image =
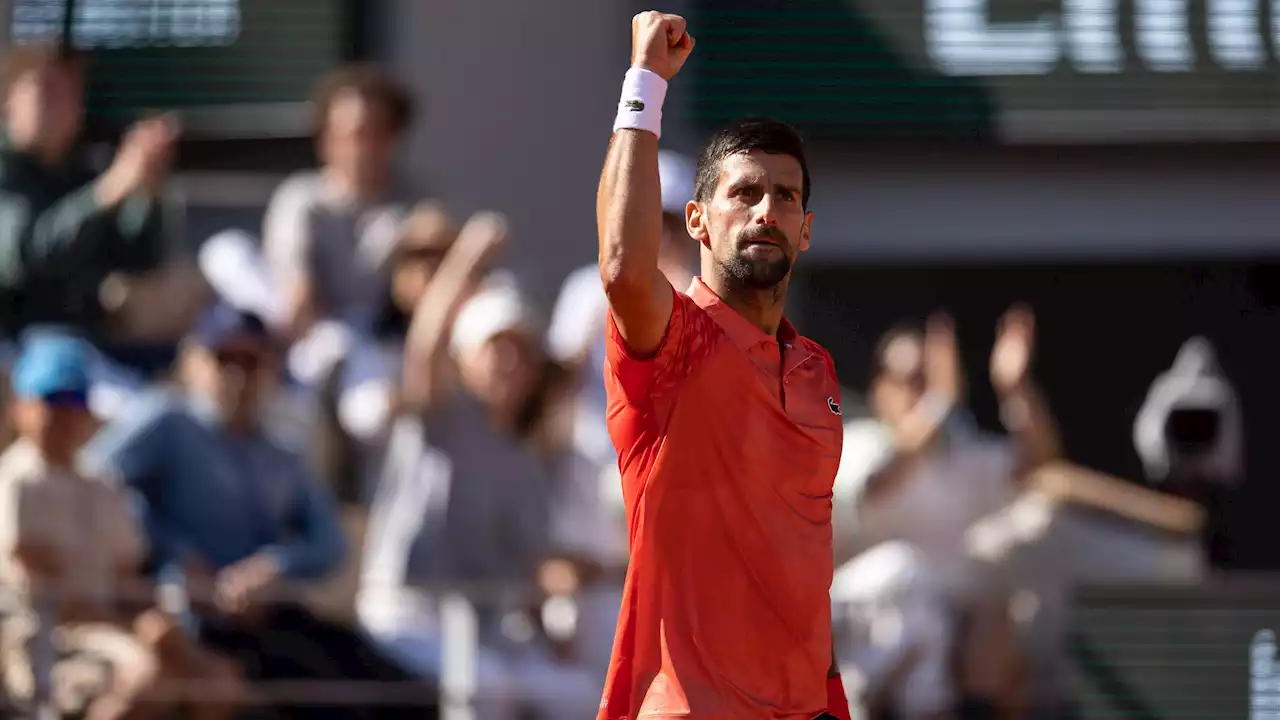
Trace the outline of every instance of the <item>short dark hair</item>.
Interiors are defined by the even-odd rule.
[[[11,48],[5,60],[3,80],[5,93],[25,74],[53,69],[65,69],[80,73],[86,71],[87,59],[83,53],[60,43],[36,42],[38,43],[22,44]]]
[[[331,109],[336,100],[345,93],[353,93],[368,103],[380,105],[385,112],[390,132],[399,136],[413,121],[415,113],[413,98],[407,89],[376,64],[360,63],[341,67],[325,76],[320,82],[314,95],[314,118],[313,123],[315,135],[320,138],[326,131]]]
[[[802,205],[807,208],[810,192],[810,178],[802,140],[798,132],[790,125],[783,121],[769,118],[745,118],[736,121],[715,133],[700,154],[695,171],[695,198],[700,202],[705,202],[711,198],[718,183],[721,163],[730,156],[755,150],[771,154],[792,156],[800,165],[803,177],[802,196]]]

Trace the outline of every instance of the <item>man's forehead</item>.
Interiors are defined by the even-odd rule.
[[[803,172],[798,160],[790,155],[769,153],[759,150],[752,150],[733,154],[725,158],[721,165],[721,180],[732,182],[743,180],[767,180],[771,182],[799,187],[803,181]]]

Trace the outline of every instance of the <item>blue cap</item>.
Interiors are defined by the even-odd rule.
[[[12,388],[16,396],[29,399],[46,399],[65,398],[85,401],[89,391],[89,356],[86,343],[79,338],[67,336],[39,336],[24,343],[12,372]]]
[[[241,310],[228,303],[220,302],[205,312],[196,324],[192,338],[202,347],[214,349],[224,346],[234,340],[247,338],[257,342],[268,343],[270,339],[270,332],[261,318],[255,314]]]

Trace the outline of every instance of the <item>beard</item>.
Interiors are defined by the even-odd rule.
[[[790,245],[783,233],[775,227],[767,226],[751,226],[740,235],[731,256],[720,264],[721,273],[734,284],[745,289],[758,290],[772,289],[785,280],[791,270],[792,262],[785,249]],[[758,258],[747,256],[752,242],[763,238],[767,238],[777,243],[780,250],[777,258]]]

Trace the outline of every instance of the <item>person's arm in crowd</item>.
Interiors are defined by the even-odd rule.
[[[338,568],[346,556],[347,548],[334,500],[320,483],[299,462],[296,472],[298,479],[294,505],[290,511],[291,539],[264,551],[275,558],[281,577],[296,580],[321,580]]]
[[[62,198],[40,213],[32,215],[24,198],[12,195],[5,198],[0,216],[0,250],[4,255],[3,264],[12,281],[26,272],[43,270],[53,264],[72,261],[86,254],[83,243],[99,241],[100,234],[83,232],[86,228],[97,223],[115,222],[116,236],[128,240],[159,237],[159,211],[154,208],[161,181],[167,171],[168,162],[177,131],[168,119],[161,118],[141,123],[126,136],[110,168],[94,182]]]
[[[408,564],[414,543],[424,522],[428,521],[427,512],[431,494],[428,479],[444,472],[447,461],[436,452],[425,448],[420,424],[415,418],[392,425],[370,511],[363,553],[357,611],[362,623],[376,631],[385,624],[394,624],[407,584]],[[436,468],[421,468],[418,463],[434,464]]]
[[[312,201],[309,185],[304,178],[292,178],[287,180],[276,190],[268,205],[263,228],[263,254],[275,280],[284,294],[286,326],[289,336],[295,339],[302,337],[323,311],[319,304],[310,271],[310,255],[313,242]]]
[[[658,158],[661,109],[667,83],[680,71],[695,45],[682,17],[647,11],[633,17],[631,66],[624,84],[626,107],[616,123],[598,187],[596,211],[599,246],[599,269],[614,323],[629,352],[641,357],[658,353],[666,336],[674,305],[674,292],[659,267],[663,233],[663,216]]]
[[[915,463],[921,452],[930,446],[960,402],[963,392],[964,383],[954,323],[948,315],[937,313],[928,318],[925,331],[923,365],[926,391],[910,412],[890,429],[893,449],[879,469],[870,475],[858,500],[859,505],[895,488]]]
[[[406,340],[404,355],[402,403],[419,411],[425,411],[437,406],[447,390],[450,370],[449,348],[454,320],[462,306],[489,270],[495,256],[505,244],[507,229],[505,219],[496,213],[479,213],[468,220],[440,265],[415,308]]]
[[[1000,319],[991,358],[990,376],[1000,402],[1002,420],[1015,443],[1017,477],[1024,477],[1037,468],[1061,457],[1061,443],[1056,423],[1041,393],[1030,378],[1030,366],[1035,346],[1035,321],[1031,310],[1023,306],[1014,306]]]

